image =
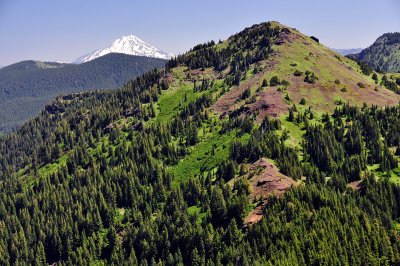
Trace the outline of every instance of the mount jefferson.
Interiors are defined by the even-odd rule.
[[[123,36],[115,41],[108,47],[101,49],[96,50],[91,53],[82,56],[76,59],[73,63],[79,64],[82,63],[87,62],[110,53],[119,53],[131,55],[150,57],[155,58],[166,59],[170,59],[174,54],[164,52],[157,48],[145,42],[136,36],[134,35],[129,35],[127,36]]]

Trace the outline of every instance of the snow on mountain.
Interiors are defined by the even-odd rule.
[[[170,59],[174,54],[164,52],[155,47],[148,44],[137,37],[133,35],[124,36],[114,41],[109,47],[97,50],[93,52],[86,55],[80,57],[73,62],[76,63],[82,63],[90,61],[94,59],[110,53],[120,53],[139,56],[154,57],[152,58]]]

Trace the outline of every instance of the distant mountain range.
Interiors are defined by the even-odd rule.
[[[364,49],[362,48],[354,48],[346,49],[342,49],[330,48],[333,50],[344,56],[350,54],[358,53],[362,51]]]
[[[400,32],[394,33],[388,33],[384,34],[377,39],[371,46],[361,51],[361,52],[348,55],[348,57],[357,61],[360,61],[365,63],[377,71],[390,72],[400,72]]]
[[[163,67],[166,61],[165,59],[154,58],[112,53],[81,64],[71,64],[50,62],[34,61],[23,61],[0,69],[0,132],[8,132],[17,127],[28,119],[38,114],[51,99],[60,94],[99,89],[110,89],[119,87],[129,80],[135,78],[151,69]]]
[[[82,56],[76,59],[73,63],[80,63],[87,62],[107,54],[112,53],[119,53],[131,55],[150,57],[154,58],[169,59],[174,55],[170,53],[166,53],[155,47],[145,42],[137,37],[138,36],[131,35],[127,36],[124,36],[116,40],[108,47],[101,49],[96,50],[93,52]]]

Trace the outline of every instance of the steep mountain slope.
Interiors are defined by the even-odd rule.
[[[290,29],[290,32],[285,33],[282,37],[284,43],[276,48],[277,54],[272,61],[277,63],[271,70],[281,79],[286,79],[291,84],[287,86],[288,95],[293,99],[293,103],[298,103],[304,96],[308,101],[307,105],[311,106],[315,110],[328,111],[332,112],[335,107],[336,102],[341,100],[350,104],[361,106],[362,104],[383,106],[390,105],[396,105],[400,99],[398,95],[375,84],[373,80],[363,74],[359,67],[353,62],[333,52],[322,45],[311,40],[294,29]],[[307,70],[315,74],[317,78],[314,84],[312,81],[306,82],[305,75]],[[301,76],[297,77],[293,74],[297,70],[305,73]]]
[[[122,86],[125,82],[138,76],[151,69],[161,67],[165,64],[165,60],[152,58],[132,56],[121,54],[110,54],[81,65],[31,61],[24,61],[6,67],[0,70],[0,132],[7,132],[17,127],[30,118],[38,114],[41,109],[52,99],[58,94],[76,92],[95,89],[116,88]]]
[[[303,97],[307,100],[306,106],[319,113],[332,112],[339,102],[347,102],[351,104],[360,106],[364,103],[377,106],[396,105],[400,99],[398,95],[380,85],[375,84],[371,78],[363,74],[359,66],[353,61],[334,52],[294,29],[287,28],[276,22],[276,26],[284,29],[275,43],[273,55],[267,60],[263,60],[258,63],[260,70],[253,76],[231,90],[218,100],[215,106],[215,110],[221,112],[230,112],[243,106],[259,113],[259,120],[262,120],[266,113],[275,116],[287,113],[289,107],[293,104],[298,105]],[[243,105],[243,101],[236,101],[248,87],[255,93],[256,102]],[[270,89],[258,89],[262,84],[263,80],[269,81],[275,76],[279,81]],[[307,80],[307,76],[316,78]]]
[[[108,47],[101,49],[95,51],[86,55],[80,57],[73,62],[76,63],[82,63],[87,62],[110,53],[120,53],[124,54],[140,56],[144,56],[153,58],[170,59],[173,55],[169,53],[165,53],[157,48],[146,43],[137,37],[133,35],[128,36],[124,36],[116,40]]]
[[[350,56],[348,57],[365,63],[377,71],[390,72],[400,72],[400,32],[395,33],[388,33],[384,34],[377,39],[371,46],[363,50],[360,53],[348,55]]]
[[[50,264],[85,265],[89,264],[132,265],[324,265],[396,264],[400,262],[399,220],[400,188],[393,184],[400,169],[393,148],[399,149],[400,108],[396,106],[384,109],[365,106],[361,108],[333,101],[338,78],[347,88],[344,99],[360,104],[364,93],[371,93],[372,78],[363,75],[357,63],[340,56],[293,29],[274,22],[254,25],[217,44],[210,42],[196,46],[189,52],[168,61],[165,71],[152,70],[118,90],[89,92],[59,97],[37,117],[27,123],[19,130],[0,141],[0,226],[0,264]],[[384,99],[380,104],[387,104],[394,93],[378,86],[377,95]],[[292,99],[303,94],[304,100],[299,104]],[[326,104],[313,98],[322,94]],[[324,114],[327,110],[334,110],[332,115]],[[365,88],[355,85],[362,82]]]

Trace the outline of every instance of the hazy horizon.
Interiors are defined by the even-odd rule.
[[[0,33],[3,39],[0,43],[0,68],[24,60],[37,60],[70,62],[80,56],[109,45],[116,39],[124,35],[134,34],[146,42],[166,52],[177,54],[185,52],[196,44],[214,40],[224,39],[254,24],[273,20],[297,29],[305,34],[317,36],[323,44],[329,47],[339,49],[365,48],[373,43],[378,37],[387,32],[400,31],[400,17],[397,13],[400,8],[400,3],[394,0],[382,1],[378,4],[371,0],[364,1],[358,0],[350,2],[342,0],[333,2],[315,3],[308,1],[297,2],[291,1],[284,1],[269,3],[259,0],[254,1],[250,4],[244,4],[239,1],[216,1],[206,0],[199,3],[177,2],[169,3],[158,1],[136,3],[124,0],[112,2],[106,2],[90,0],[84,2],[75,0],[62,1],[39,0],[30,2],[21,0],[1,0],[0,5]],[[384,11],[386,16],[377,17]]]

